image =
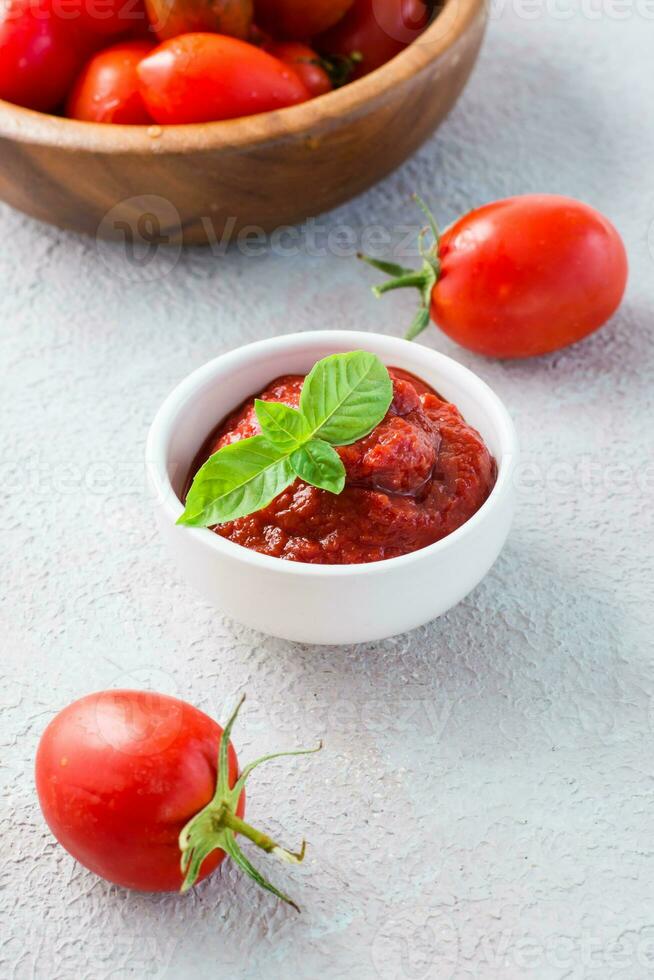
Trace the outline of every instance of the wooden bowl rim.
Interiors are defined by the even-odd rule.
[[[302,104],[254,116],[216,122],[170,126],[134,126],[87,123],[34,111],[0,100],[0,136],[18,143],[45,145],[64,151],[80,151],[105,154],[138,153],[157,156],[220,149],[236,150],[253,144],[287,140],[300,136],[310,139],[311,131],[338,121],[341,117],[355,114],[384,96],[388,90],[401,84],[436,61],[459,41],[480,13],[486,12],[487,0],[446,0],[444,8],[422,35],[419,44],[415,41],[379,69],[348,85]]]

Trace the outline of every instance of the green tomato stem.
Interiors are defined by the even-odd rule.
[[[273,854],[287,863],[299,864],[303,860],[306,849],[306,842],[303,840],[300,852],[291,852],[277,844],[273,839],[245,822],[235,814],[227,811],[224,816],[224,825],[228,827],[235,833],[244,836],[265,852]]]
[[[417,288],[422,292],[425,288],[430,278],[433,283],[433,276],[430,277],[423,269],[406,275],[398,276],[383,283],[373,288],[373,293],[378,299],[385,293],[398,289],[405,288]]]
[[[314,59],[308,59],[314,63],[319,65],[327,74],[332,84],[333,88],[340,88],[349,82],[353,73],[356,69],[363,61],[363,55],[358,51],[354,51],[347,55],[337,55],[325,56]]]
[[[181,871],[184,878],[180,892],[185,893],[197,883],[204,860],[215,850],[223,850],[258,884],[298,910],[297,904],[269,882],[253,867],[236,842],[236,834],[249,840],[262,850],[287,863],[298,864],[304,859],[306,847],[304,840],[299,851],[294,852],[282,847],[268,835],[247,823],[236,812],[247,778],[257,766],[272,759],[288,755],[308,754],[321,750],[322,742],[316,749],[277,753],[260,758],[247,766],[233,787],[229,787],[228,772],[228,753],[231,730],[243,701],[243,696],[226,725],[220,742],[216,791],[213,799],[184,826],[179,838],[181,857]]]
[[[439,280],[441,273],[441,263],[439,255],[441,238],[438,226],[432,213],[423,200],[415,193],[413,198],[424,212],[428,221],[428,226],[420,230],[418,237],[419,251],[423,261],[421,269],[412,270],[397,264],[359,254],[358,257],[372,267],[389,276],[389,280],[372,288],[373,293],[378,299],[386,293],[403,288],[417,288],[421,297],[421,304],[405,337],[410,340],[414,339],[429,325],[432,293]],[[432,240],[430,245],[426,245],[426,237],[431,234]]]

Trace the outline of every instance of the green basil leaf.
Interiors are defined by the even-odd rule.
[[[327,443],[320,439],[313,439],[291,454],[291,464],[298,477],[308,484],[328,491],[334,494],[339,494],[344,490],[346,475],[346,471],[338,453]]]
[[[289,451],[296,449],[310,438],[311,432],[307,421],[300,412],[284,404],[255,399],[255,412],[264,436],[276,445]]]
[[[206,527],[231,521],[263,509],[294,481],[295,474],[290,462],[289,454],[263,437],[259,435],[226,446],[210,457],[197,473],[187,497],[185,511],[176,523],[185,525]]]
[[[299,411],[283,404],[255,399],[255,411],[263,434],[228,445],[212,456],[197,473],[187,497],[185,510],[177,523],[190,526],[211,526],[236,520],[265,508],[298,477],[307,483],[335,494],[343,492],[346,477],[345,468],[333,446],[348,445],[369,434],[384,417],[392,400],[393,388],[387,369],[375,355],[362,351],[333,355],[318,362],[306,378],[302,390]]]
[[[306,378],[301,393],[300,410],[307,420],[314,435],[334,445],[348,445],[368,435],[384,417],[391,403],[393,394],[392,382],[385,366],[375,355],[362,351],[333,355],[318,362]]]

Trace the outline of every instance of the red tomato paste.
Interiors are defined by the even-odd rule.
[[[367,437],[349,446],[337,448],[347,473],[345,490],[338,496],[297,480],[265,509],[247,517],[211,528],[218,534],[234,542],[267,555],[305,563],[328,564],[364,563],[397,557],[425,547],[447,536],[466,522],[484,503],[496,482],[496,464],[478,433],[466,423],[456,407],[442,400],[429,386],[403,371],[390,368],[395,395],[386,417]],[[254,409],[254,397],[298,407],[304,376],[289,375],[276,379],[262,393],[249,399],[217,428],[195,463],[192,476],[210,455],[226,445],[260,433]]]

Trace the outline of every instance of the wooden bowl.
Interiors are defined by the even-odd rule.
[[[224,242],[249,225],[268,232],[331,209],[371,186],[410,156],[442,121],[462,91],[479,53],[489,8],[485,0],[447,0],[442,12],[416,41],[386,65],[354,83],[305,104],[244,119],[173,127],[133,127],[84,123],[34,112],[0,101],[0,198],[37,219],[100,237],[125,239],[130,230],[154,233],[164,241],[189,243]]]

